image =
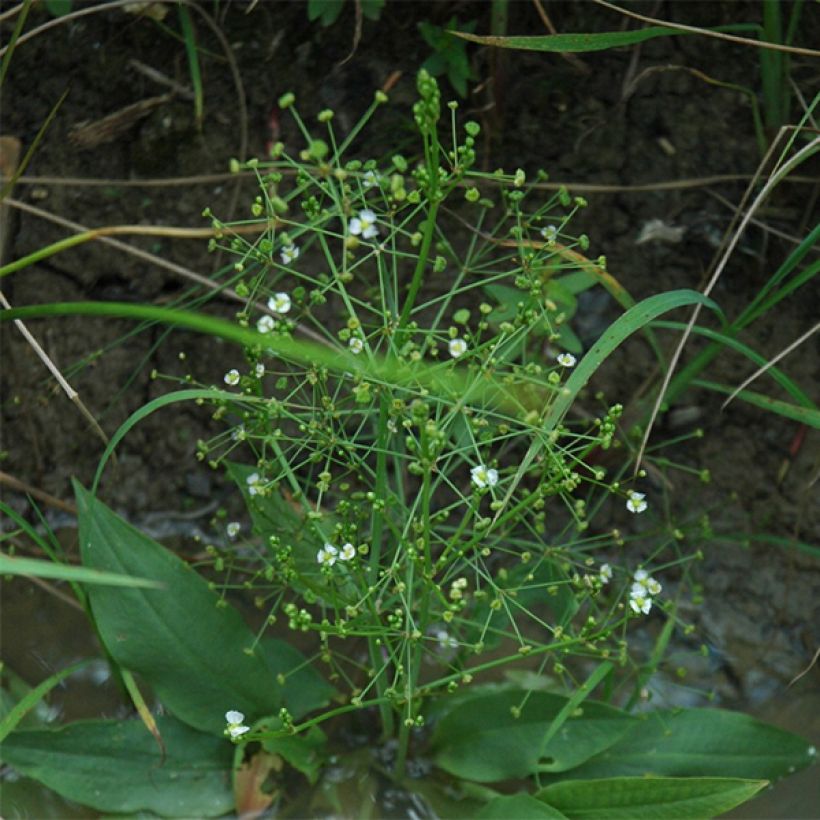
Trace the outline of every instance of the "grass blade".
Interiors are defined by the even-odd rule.
[[[28,692],[0,721],[0,744],[12,732],[29,711],[33,709],[47,693],[75,672],[91,663],[93,659],[86,659],[53,675]]]
[[[84,567],[66,565],[45,560],[15,557],[0,553],[0,574],[30,576],[63,580],[82,583],[101,584],[111,586],[161,588],[162,584],[158,582],[146,579],[95,570]]]

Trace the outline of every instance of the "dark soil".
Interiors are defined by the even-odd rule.
[[[203,48],[204,122],[198,131],[191,101],[169,99],[108,142],[86,149],[71,141],[71,130],[167,90],[131,67],[135,59],[186,86],[189,81],[183,45],[153,22],[114,8],[58,26],[17,47],[3,91],[3,131],[29,147],[64,90],[69,92],[13,195],[19,200],[88,227],[121,224],[203,227],[203,207],[226,219],[243,214],[254,194],[253,181],[228,178],[170,187],[134,182],[221,173],[242,153],[240,92],[246,101],[247,156],[261,155],[271,137],[297,140],[287,118],[278,119],[277,98],[293,89],[306,119],[331,106],[343,128],[354,120],[393,72],[402,72],[390,95],[394,105],[361,145],[366,155],[388,156],[405,140],[415,72],[429,53],[416,23],[478,20],[477,32],[489,31],[488,3],[391,3],[377,23],[365,19],[360,43],[350,59],[354,26],[353,3],[328,30],[307,22],[304,4],[261,2],[253,8],[235,3],[204,4],[231,46],[244,89],[238,91],[219,40],[196,14],[197,35]],[[470,46],[477,87],[490,78],[491,59],[499,60],[493,84],[460,103],[490,134],[480,157],[486,167],[542,169],[590,201],[574,229],[591,237],[590,255],[606,254],[609,268],[637,299],[674,288],[701,288],[720,239],[760,159],[747,98],[737,90],[708,83],[685,69],[696,69],[719,81],[760,90],[757,51],[700,36],[650,40],[640,47],[582,55],[587,74],[557,55],[510,51],[494,55]],[[820,432],[809,428],[797,453],[789,453],[800,425],[738,401],[722,413],[717,395],[693,388],[679,402],[692,421],[680,428],[663,421],[658,437],[701,426],[706,436],[667,453],[673,460],[712,471],[709,485],[673,473],[673,517],[709,508],[715,533],[732,533],[745,543],[717,539],[703,560],[704,605],[690,614],[713,651],[711,664],[692,667],[692,687],[716,691],[721,703],[749,708],[786,691],[787,682],[809,667],[820,643],[820,564],[809,556],[754,537],[760,533],[820,545],[820,512],[816,492]],[[228,347],[187,334],[150,329],[134,334],[132,322],[73,316],[29,325],[109,436],[130,413],[169,387],[149,377],[152,370],[215,382],[232,362]],[[2,324],[2,471],[67,502],[72,475],[88,485],[104,446],[53,381],[13,325]],[[179,404],[137,425],[119,448],[119,464],[104,483],[104,500],[133,518],[150,513],[208,513],[228,492],[221,479],[194,459],[195,442],[214,430],[205,411]],[[165,304],[190,286],[181,276],[101,243],[92,241],[5,278],[2,291],[14,307],[50,301],[108,300]],[[756,226],[745,234],[712,296],[731,319],[740,312],[795,245]],[[750,328],[742,338],[764,356],[773,356],[816,323],[820,297],[816,282],[803,288]],[[784,184],[759,215],[764,225],[801,238],[817,222],[817,164],[797,171],[806,182]],[[594,383],[610,400],[629,404],[648,375],[653,360],[638,339],[615,355]],[[700,27],[761,20],[759,3],[644,3],[639,10]],[[204,241],[121,236],[122,240],[206,276],[216,267]],[[590,3],[550,3],[547,10],[560,31],[605,31],[622,27],[625,18]],[[15,213],[10,258],[19,258],[68,235],[66,228],[26,212]],[[778,365],[817,402],[820,360],[815,336]],[[705,378],[735,386],[755,369],[745,358],[727,352],[710,367]],[[35,659],[50,655],[26,630],[15,627],[11,653],[39,680]],[[591,297],[578,329],[590,337],[618,313],[608,301]],[[795,57],[791,74],[807,100],[820,89],[819,62]],[[544,32],[531,3],[511,3],[510,33]],[[806,3],[797,45],[820,43],[820,10]],[[680,241],[636,242],[645,224],[655,218],[678,230]],[[799,684],[816,697],[819,680],[816,666]],[[26,510],[24,495],[4,489],[6,503]],[[765,376],[753,389],[786,399]],[[229,319],[236,307],[216,300],[210,308]],[[35,7],[25,30],[51,19]],[[176,10],[169,4],[165,25],[178,30]],[[584,185],[616,186],[616,191],[588,191]],[[680,185],[641,189],[667,180]]]

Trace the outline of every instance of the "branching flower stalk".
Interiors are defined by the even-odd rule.
[[[562,190],[526,211],[524,201],[543,195],[527,184],[524,172],[484,174],[472,170],[478,124],[467,122],[460,137],[455,108],[451,105],[452,149],[438,140],[440,98],[436,81],[421,71],[414,113],[422,144],[418,159],[344,160],[354,139],[337,140],[329,110],[318,113],[328,141],[315,137],[286,94],[279,105],[293,113],[305,147],[294,155],[277,143],[268,162],[251,161],[261,187],[249,214],[260,223],[260,236],[228,231],[211,245],[235,254],[236,291],[248,300],[236,321],[260,330],[262,343],[245,347],[246,359],[217,377],[236,397],[215,401],[215,416],[229,423],[229,432],[199,444],[199,457],[216,469],[225,466],[245,497],[253,526],[231,522],[229,549],[219,566],[240,567],[271,627],[281,618],[288,629],[315,636],[316,653],[338,694],[334,708],[299,723],[284,710],[273,734],[305,731],[331,716],[362,708],[378,708],[382,738],[398,740],[394,770],[402,778],[415,732],[425,724],[429,698],[454,692],[495,667],[538,660],[538,670],[566,677],[568,652],[586,658],[626,661],[623,631],[628,621],[667,607],[660,583],[643,568],[650,555],[623,567],[616,559],[625,539],[617,532],[587,535],[589,510],[601,510],[609,495],[636,515],[652,507],[644,487],[622,485],[623,468],[614,471],[600,462],[615,440],[621,405],[544,427],[582,351],[569,326],[576,293],[596,282],[556,249],[589,246],[566,232],[570,216],[585,203]],[[274,342],[290,339],[298,326],[320,337],[350,365],[345,372],[272,351]],[[237,730],[245,725],[232,712],[228,734],[241,743],[266,735]],[[489,178],[500,190],[501,203],[483,197],[478,186]],[[476,226],[464,244],[455,231],[467,220]],[[351,135],[387,100],[381,93]],[[258,303],[268,303],[269,314],[254,315]],[[538,456],[525,460],[536,441]]]

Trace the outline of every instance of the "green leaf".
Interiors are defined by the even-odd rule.
[[[250,653],[255,639],[234,607],[225,605],[202,578],[175,555],[122,520],[75,481],[80,530],[80,548],[84,564],[97,569],[147,577],[164,583],[164,590],[89,588],[91,610],[110,656],[125,669],[142,676],[172,713],[193,727],[222,734],[225,712],[231,708],[244,712],[251,721],[277,712],[281,704],[281,690],[258,648]]]
[[[623,737],[604,752],[573,771],[573,777],[590,778],[619,775],[710,776],[774,780],[809,764],[816,759],[810,753],[810,744],[803,738],[759,721],[745,714],[720,709],[687,709],[682,711],[662,710],[642,715]]]
[[[690,35],[695,34],[708,35],[713,32],[760,32],[760,25],[749,23],[733,24],[695,31],[689,31],[662,26],[653,26],[627,31],[588,33],[564,33],[552,35],[522,36],[476,36],[466,26],[464,31],[453,30],[454,25],[451,21],[448,33],[479,44],[506,48],[552,52],[581,52],[596,51],[628,46],[658,37]]]
[[[565,33],[550,35],[526,36],[484,36],[462,31],[451,31],[450,33],[466,40],[484,45],[521,50],[527,50],[564,53],[571,52],[589,52],[633,45],[656,37],[678,36],[692,33],[661,26],[652,26],[635,30],[597,33]]]
[[[317,727],[313,727],[306,733],[295,736],[286,736],[271,738],[262,741],[262,745],[266,752],[280,755],[292,766],[305,775],[310,783],[316,783],[323,760],[320,750],[325,746],[327,739],[323,732]]]
[[[37,780],[64,797],[103,812],[130,813],[147,811],[165,817],[214,817],[230,811],[234,803],[229,777],[234,749],[229,741],[197,732],[170,717],[162,717],[158,721],[166,749],[165,759],[155,741],[140,721],[82,721],[54,730],[15,732],[6,739],[0,749],[0,759],[24,774]]]
[[[720,778],[654,778],[613,778],[589,781],[562,781],[539,791],[536,797],[562,812],[569,820],[664,820],[668,818],[711,818],[723,813],[748,800],[767,785],[767,781]]]
[[[812,407],[799,406],[752,391],[744,389],[736,393],[736,398],[768,411],[810,426],[816,429],[820,429],[820,410]],[[721,384],[701,379],[693,379],[690,384],[727,395],[731,395],[735,389]]]
[[[92,659],[88,659],[73,665],[51,676],[25,694],[9,711],[5,713],[0,721],[0,744],[12,732],[29,712],[36,707],[49,691],[75,672],[89,664]]]
[[[484,820],[542,820],[565,820],[566,816],[545,802],[523,792],[512,795],[506,795],[495,798],[485,805],[475,816]]]
[[[50,14],[54,17],[62,17],[72,12],[73,0],[44,0],[44,4]]]
[[[362,10],[364,17],[374,21],[379,20],[382,10],[385,4],[386,0],[360,0]]]
[[[568,698],[553,693],[507,690],[458,701],[453,709],[444,715],[436,727],[433,742],[437,750],[436,763],[451,774],[481,782],[490,782],[515,777],[525,777],[538,770],[543,761],[555,771],[561,771],[575,767],[616,743],[630,727],[634,718],[618,710],[600,703],[588,701],[568,718],[559,733],[547,744],[549,728],[568,703]],[[520,707],[520,716],[516,718],[511,711]]]
[[[338,18],[343,8],[344,0],[308,0],[307,12],[308,18],[311,22],[319,19],[322,26],[327,27],[333,24]]]
[[[7,575],[17,575],[50,578],[93,584],[101,584],[113,586],[161,588],[161,583],[156,581],[117,574],[98,571],[84,567],[76,567],[46,560],[13,557],[0,553],[0,574]]]

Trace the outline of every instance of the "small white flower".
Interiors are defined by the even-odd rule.
[[[553,243],[557,236],[557,229],[554,225],[550,225],[541,229],[541,235],[547,243]]]
[[[368,170],[362,177],[362,184],[363,188],[368,189],[378,184],[379,180],[374,170]]]
[[[254,371],[256,378],[262,378],[265,373],[265,367],[263,363],[260,362],[255,365]]]
[[[600,566],[599,573],[599,578],[602,584],[606,584],[612,579],[613,575],[612,568],[608,563],[605,563]]]
[[[285,314],[291,310],[292,303],[289,294],[282,292],[278,292],[268,299],[267,305],[270,310],[276,313]]]
[[[240,522],[231,522],[226,525],[226,530],[228,537],[232,539],[236,537],[240,531],[241,527]],[[241,717],[239,722],[241,722]]]
[[[275,326],[276,323],[272,316],[264,315],[257,322],[257,331],[264,334],[271,332]]]
[[[371,239],[378,235],[378,227],[376,223],[377,218],[375,213],[369,209],[364,209],[358,212],[358,216],[351,219],[349,225],[349,232],[353,235],[360,235],[365,239]]]
[[[450,649],[454,649],[458,647],[458,643],[456,639],[449,635],[448,631],[442,630],[437,630],[434,634],[434,636],[442,650]]]
[[[626,503],[626,508],[633,513],[642,513],[647,509],[648,505],[645,500],[645,494],[634,491],[629,491]]]
[[[647,614],[651,611],[652,601],[650,596],[646,594],[642,587],[634,585],[630,597],[630,606],[635,613]]]
[[[280,254],[281,259],[283,264],[288,265],[298,259],[300,252],[299,248],[294,244],[290,244],[282,247]]]
[[[231,436],[232,441],[245,441],[247,437],[246,431],[243,425],[239,425],[237,428],[232,431]]]
[[[240,375],[238,369],[232,369],[224,374],[224,382],[230,386],[234,386],[238,384],[240,380]]]
[[[650,595],[655,596],[660,594],[662,590],[662,585],[654,578],[651,577],[647,579],[645,586],[647,591]]]
[[[243,724],[245,717],[243,713],[235,710],[229,710],[225,715],[227,726],[224,733],[233,740],[237,739],[246,732],[250,731],[250,727]]]
[[[477,465],[471,469],[471,480],[478,488],[493,487],[498,483],[498,474],[497,470],[481,465]]]
[[[264,488],[264,484],[259,474],[255,472],[247,476],[246,481],[249,495],[253,496],[263,492]]]
[[[356,355],[360,354],[364,348],[363,340],[357,337],[351,337],[349,341],[349,348],[352,353]]]
[[[566,352],[564,352],[557,355],[556,358],[557,362],[563,367],[570,368],[574,366],[577,361],[575,356]]]
[[[349,561],[353,559],[356,555],[356,550],[354,546],[350,543],[345,543],[341,549],[339,556],[340,560]]]
[[[394,419],[389,419],[387,423],[387,428],[389,432],[394,434],[398,432],[398,427]]]
[[[817,756],[817,751],[815,746],[812,746],[808,747],[807,752],[808,756],[813,757]]]
[[[465,340],[460,338],[455,338],[450,340],[448,347],[449,353],[453,358],[457,358],[466,353],[468,346]]]
[[[336,563],[338,551],[335,547],[328,543],[327,543],[317,552],[317,561],[320,565],[329,567]]]

